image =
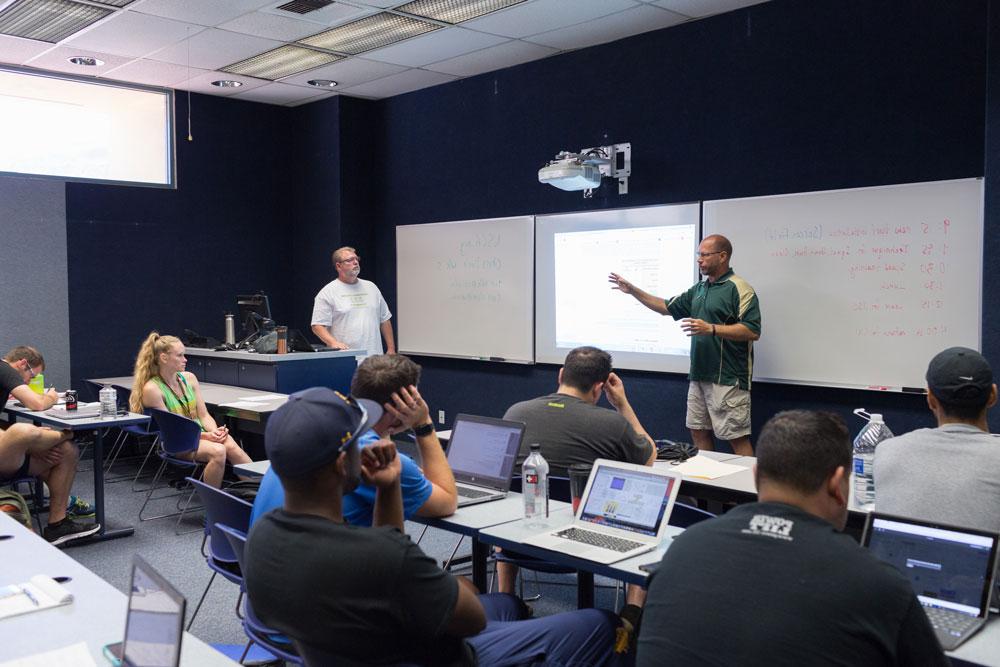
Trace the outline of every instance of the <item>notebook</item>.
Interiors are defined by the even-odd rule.
[[[123,665],[134,667],[177,667],[180,659],[186,601],[182,594],[138,555],[134,555],[124,641],[104,648]]]
[[[26,583],[0,586],[0,619],[38,611],[71,603],[74,597],[67,589],[50,577],[43,575],[35,575]]]
[[[894,566],[908,578],[944,649],[954,650],[986,623],[997,563],[999,535],[994,533],[893,516],[872,512],[867,519],[862,544],[881,560]]]
[[[505,498],[509,491],[513,470],[524,432],[525,427],[523,423],[463,414],[458,414],[455,420],[447,450],[447,459],[456,480],[459,507]]]
[[[656,548],[662,540],[681,482],[681,476],[674,472],[663,469],[597,458],[576,512],[573,522],[524,540],[525,544],[546,548],[600,563],[613,563]]]

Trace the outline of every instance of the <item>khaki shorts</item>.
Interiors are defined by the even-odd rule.
[[[737,386],[720,385],[709,382],[690,381],[687,399],[686,425],[689,429],[714,431],[715,436],[723,440],[731,440],[750,435],[751,429],[750,410],[751,404],[749,391],[741,389]]]

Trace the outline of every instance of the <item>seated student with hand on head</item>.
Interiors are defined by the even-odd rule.
[[[200,392],[198,380],[193,373],[185,372],[186,361],[184,345],[175,336],[162,336],[156,332],[151,332],[144,341],[137,356],[133,375],[134,383],[130,398],[130,410],[141,414],[145,408],[154,408],[168,411],[196,421],[202,429],[198,450],[193,456],[194,460],[205,463],[203,478],[205,483],[217,488],[221,488],[227,460],[232,464],[250,463],[251,459],[229,434],[225,426],[218,426],[208,411]]]
[[[91,535],[100,530],[100,524],[77,522],[77,518],[92,517],[95,513],[88,503],[70,495],[76,471],[78,452],[72,440],[72,431],[60,431],[45,427],[37,427],[24,422],[0,425],[0,481],[26,476],[38,476],[50,487],[48,524],[43,531],[44,539],[55,545]],[[28,387],[28,382],[45,369],[44,359],[36,349],[28,346],[18,346],[9,351],[0,362],[0,405],[6,404],[10,395],[31,410],[45,410],[53,406],[58,398],[53,388],[44,394],[38,394]]]
[[[359,446],[365,447],[385,437],[414,428],[421,457],[421,467],[408,457],[400,454],[404,518],[413,516],[438,517],[452,515],[457,507],[457,493],[454,477],[429,415],[429,408],[417,389],[421,367],[404,355],[375,355],[367,358],[357,367],[350,391],[354,397],[373,401],[386,411],[359,440]],[[377,490],[372,486],[364,483],[344,496],[343,514],[351,525],[371,525]],[[269,470],[262,480],[253,508],[251,523],[270,510],[282,506],[284,494],[279,476]]]
[[[264,437],[267,454],[286,491],[284,506],[266,513],[253,527],[247,540],[244,573],[247,596],[260,621],[291,638],[309,665],[416,663],[430,665],[604,665],[610,660],[615,624],[612,613],[588,608],[532,620],[519,620],[527,609],[517,598],[506,594],[478,595],[469,581],[444,571],[403,533],[403,514],[399,459],[392,441],[382,440],[362,449],[356,440],[379,418],[380,406],[369,401],[355,401],[327,388],[311,388],[295,394],[269,418]],[[375,489],[374,528],[347,525],[342,512],[343,495],[363,480]]]

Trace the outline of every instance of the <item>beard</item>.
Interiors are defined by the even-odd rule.
[[[352,278],[357,278],[361,273],[360,267],[356,267],[347,270],[347,275]]]

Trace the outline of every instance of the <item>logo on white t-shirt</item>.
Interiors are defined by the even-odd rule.
[[[745,534],[766,536],[790,541],[794,540],[790,535],[794,522],[788,519],[759,514],[753,516],[750,520],[748,527],[740,531]]]

